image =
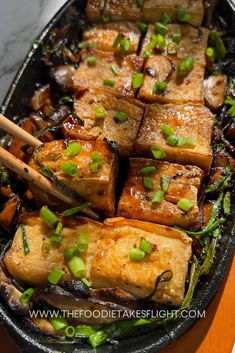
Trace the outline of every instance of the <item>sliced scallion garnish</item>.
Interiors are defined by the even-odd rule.
[[[61,279],[63,277],[64,273],[63,271],[57,268],[54,268],[50,273],[48,277],[48,282],[49,282],[54,285],[57,285]]]
[[[70,144],[64,151],[64,154],[69,157],[73,157],[80,153],[82,150],[82,146],[78,143],[72,143],[74,144]]]
[[[90,207],[91,205],[91,203],[89,202],[85,202],[75,207],[69,209],[63,212],[62,215],[66,217],[71,216],[81,211],[86,208]]]
[[[40,216],[41,220],[47,224],[51,229],[55,229],[57,225],[59,222],[59,218],[51,211],[50,210],[47,206],[43,206],[40,210]]]
[[[84,276],[85,272],[86,272],[86,268],[85,264],[81,258],[77,256],[75,256],[69,261],[67,265],[69,269],[74,276],[78,278]]]
[[[155,192],[154,193],[151,200],[152,203],[161,203],[164,197],[164,191],[162,190],[158,190]]]
[[[68,163],[63,163],[59,165],[60,170],[65,174],[73,177],[77,176],[79,169],[77,165],[73,163],[67,162]]]
[[[28,303],[33,295],[34,294],[34,290],[33,288],[29,288],[26,290],[20,295],[19,300],[23,303]]]
[[[191,200],[187,199],[184,198],[184,199],[179,200],[177,204],[178,207],[185,212],[187,212],[195,206],[195,202]]]

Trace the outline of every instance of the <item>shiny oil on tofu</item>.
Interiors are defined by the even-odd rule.
[[[25,216],[21,221],[24,226],[25,233],[28,241],[29,253],[25,256],[22,239],[22,230],[20,226],[15,235],[11,246],[4,258],[4,263],[9,273],[15,278],[30,286],[46,285],[48,276],[54,267],[64,271],[63,280],[75,279],[66,266],[68,260],[64,260],[64,249],[76,246],[77,237],[82,233],[88,236],[88,250],[80,254],[86,266],[85,277],[90,280],[93,288],[102,288],[118,287],[129,291],[138,297],[145,298],[153,292],[157,277],[165,271],[172,271],[172,278],[167,282],[159,284],[157,291],[152,299],[163,304],[171,303],[176,306],[181,305],[184,295],[186,278],[188,269],[188,265],[191,255],[191,239],[184,233],[175,229],[145,222],[115,218],[107,220],[103,224],[84,218],[74,219],[70,217],[61,219],[64,225],[61,243],[57,245],[52,245],[49,253],[42,252],[43,244],[50,241],[53,232],[40,219],[37,214]],[[138,247],[142,237],[152,244],[152,252],[141,261],[130,260],[129,253],[133,247]]]
[[[172,162],[183,164],[192,164],[197,166],[208,172],[210,169],[212,161],[212,154],[211,141],[213,130],[213,124],[214,116],[207,108],[199,105],[159,105],[151,105],[146,109],[144,119],[136,140],[134,150],[139,155],[153,157],[151,149],[155,146],[163,149],[162,159]],[[163,124],[173,130],[173,140],[176,136],[176,141],[169,139],[163,131]],[[184,138],[188,139],[189,143]]]
[[[187,14],[191,16],[189,23],[195,26],[199,26],[202,24],[204,11],[203,10],[203,4],[202,0],[144,0],[143,7],[143,20],[149,22],[153,22],[162,20],[163,16],[166,14],[174,21],[178,19],[179,9],[184,9]]]
[[[150,159],[138,158],[132,158],[130,161],[130,167],[128,177],[122,194],[119,202],[118,211],[118,215],[123,217],[158,223],[170,226],[176,225],[184,228],[197,227],[201,225],[200,211],[198,205],[199,196],[203,175],[203,171],[197,167],[193,166],[185,166],[158,161]],[[168,183],[168,189],[165,193],[161,202],[156,203],[151,201],[155,192],[162,189],[162,183],[165,178]],[[192,201],[195,205],[186,213],[176,205],[181,199],[186,199]],[[154,171],[148,174],[142,173],[142,169],[147,167],[154,167]],[[144,178],[150,178],[151,187],[146,187]]]
[[[100,239],[100,235],[102,224],[85,218],[74,219],[70,217],[62,219],[64,227],[62,233],[62,239],[61,244],[52,246],[48,253],[43,253],[43,244],[50,242],[50,238],[53,234],[53,231],[42,221],[37,213],[30,215],[25,215],[24,219],[21,220],[22,225],[23,223],[30,252],[26,255],[24,255],[24,249],[22,239],[22,229],[19,227],[14,237],[11,248],[9,249],[4,258],[4,262],[9,273],[15,278],[31,286],[40,286],[45,284],[49,275],[53,268],[57,268],[64,271],[63,280],[69,280],[74,278],[66,266],[66,261],[64,258],[64,250],[67,248],[76,247],[77,237],[82,233],[87,234],[89,241],[88,246],[88,250],[81,255],[82,259],[86,264],[86,272],[85,276],[89,276],[90,267],[93,254],[96,248],[96,242]]]
[[[130,40],[130,47],[127,53],[137,53],[138,48],[141,34],[135,23],[129,22],[111,22],[106,24],[98,24],[88,29],[83,32],[83,40],[88,43],[93,45],[97,45],[97,49],[102,51],[106,51],[119,52],[121,47],[113,48],[113,45],[118,35],[121,35],[122,37]]]
[[[90,22],[97,22],[101,20],[102,12],[103,9],[105,4],[105,0],[88,0],[87,2],[86,13],[87,17]]]
[[[112,20],[121,20],[136,21],[140,20],[142,16],[141,7],[142,6],[139,7],[136,0],[121,0],[123,1],[117,0],[106,0],[105,6],[104,9],[104,14],[106,14],[110,15]]]
[[[157,277],[161,275],[164,271],[172,271],[172,279],[168,282],[159,284],[158,289],[151,299],[157,302],[177,306],[181,304],[183,300],[189,260],[191,256],[191,239],[186,234],[175,229],[159,225],[120,218],[116,218],[105,221],[105,226],[102,230],[103,235],[101,240],[98,241],[96,251],[93,258],[90,274],[90,279],[94,287],[119,287],[126,290],[139,297],[144,298],[153,293]],[[138,248],[142,237],[152,244],[152,252],[141,261],[132,260],[129,255],[132,248]]]
[[[77,120],[76,117],[70,117],[64,121],[63,126],[65,137],[73,138],[77,138],[85,140],[92,140],[97,139],[101,140],[106,139],[116,142],[120,155],[125,156],[131,155],[133,151],[133,145],[138,133],[144,111],[144,105],[140,102],[133,99],[116,97],[107,90],[95,89],[89,89],[75,99],[74,107],[76,115],[83,121]],[[120,113],[124,115],[125,120],[121,121],[116,118]]]
[[[143,58],[139,57],[134,54],[126,55],[117,55],[111,52],[104,52],[96,50],[82,50],[81,55],[82,61],[79,66],[73,79],[75,88],[78,92],[83,91],[89,88],[101,88],[108,87],[110,91],[125,96],[134,96],[136,90],[132,86],[132,76],[142,70],[143,64]],[[90,55],[96,57],[96,64],[92,66],[88,66],[87,59]],[[118,74],[113,72],[112,67],[118,70]]]
[[[30,163],[31,167],[40,170],[40,168],[47,167],[53,172],[57,179],[70,189],[82,197],[86,200],[91,202],[91,207],[101,210],[106,215],[114,215],[115,193],[116,162],[116,155],[108,143],[101,141],[81,141],[75,140],[71,141],[63,140],[52,141],[41,146],[39,151],[34,154],[34,159]],[[79,151],[76,155],[71,157],[66,154],[66,149],[75,143],[79,146]]]

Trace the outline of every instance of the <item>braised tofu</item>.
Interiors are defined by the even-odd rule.
[[[90,266],[93,254],[95,251],[97,242],[100,238],[100,232],[102,224],[85,218],[73,219],[72,217],[64,218],[63,221],[64,227],[62,233],[62,240],[60,245],[51,245],[51,250],[47,253],[43,252],[44,244],[50,242],[50,238],[53,234],[53,231],[41,220],[37,213],[31,215],[27,215],[20,221],[24,226],[24,230],[26,235],[29,249],[29,253],[25,256],[22,238],[22,227],[18,227],[11,246],[4,258],[4,263],[10,275],[30,286],[40,286],[45,284],[49,275],[53,268],[57,268],[64,271],[63,280],[75,279],[66,266],[67,261],[64,258],[64,250],[67,248],[75,247],[79,234],[84,233],[89,237],[88,250],[80,255],[86,264],[86,272],[85,276],[89,277]]]
[[[197,228],[202,224],[202,219],[198,205],[199,193],[204,172],[199,168],[194,166],[185,166],[158,161],[150,159],[138,158],[132,158],[130,161],[130,167],[128,177],[122,194],[119,202],[118,211],[118,215],[123,217],[153,222],[171,226],[177,225],[183,228],[188,228],[192,227]],[[186,213],[176,205],[181,199],[186,199],[193,202],[193,207]],[[167,189],[159,202],[153,202],[154,193],[161,189],[165,181]],[[151,172],[147,172],[149,167],[151,167]],[[149,184],[145,183],[149,180]]]
[[[144,105],[138,101],[131,99],[116,97],[107,90],[89,89],[82,95],[74,100],[74,106],[76,115],[79,116],[80,120],[72,116],[67,119],[63,124],[63,126],[65,137],[73,138],[77,138],[85,140],[92,140],[96,139],[101,140],[106,139],[116,142],[120,155],[125,156],[131,155],[133,151],[133,145],[138,133],[144,112]],[[123,120],[117,120],[120,114]]]
[[[117,165],[115,153],[107,142],[99,141],[80,141],[76,140],[70,141],[58,140],[44,144],[34,155],[34,159],[28,165],[43,172],[43,168],[49,168],[58,180],[60,182],[92,204],[91,207],[95,208],[102,211],[104,215],[113,215],[115,202],[115,182]],[[67,148],[76,143],[75,155],[73,155],[73,148],[69,154]]]
[[[90,22],[97,22],[101,20],[102,12],[103,9],[105,4],[105,0],[88,0],[87,2],[86,13],[87,17]]]
[[[146,108],[145,116],[134,146],[136,154],[152,157],[151,149],[155,146],[159,147],[163,149],[162,158],[168,161],[184,164],[192,164],[197,166],[208,172],[210,169],[212,161],[212,154],[211,141],[213,130],[213,122],[214,116],[207,108],[199,105],[153,105]],[[173,139],[167,139],[167,137],[162,130],[164,124],[172,130]]]
[[[188,269],[188,265],[191,255],[191,240],[186,234],[175,229],[159,225],[120,218],[105,220],[104,228],[102,230],[102,239],[98,241],[96,251],[94,255],[90,273],[90,279],[94,287],[118,287],[124,289],[137,296],[144,299],[154,291],[156,280],[164,271],[168,271],[172,274],[172,278],[168,282],[160,283],[156,292],[151,299],[162,304],[170,304],[178,306],[183,302],[185,287],[185,282]],[[130,253],[133,248],[138,248],[140,243],[141,238],[143,238],[152,244],[152,252],[146,255],[142,261],[135,261],[130,258]]]
[[[143,20],[149,22],[153,22],[162,20],[163,16],[166,14],[174,21],[178,19],[180,10],[191,16],[189,23],[195,26],[199,26],[202,24],[204,12],[202,0],[148,0],[144,0],[143,7]]]
[[[110,15],[112,20],[136,21],[140,20],[142,16],[141,7],[142,6],[139,7],[136,0],[121,0],[123,1],[117,0],[106,0],[106,3],[104,9],[104,14],[106,14]]]
[[[82,60],[74,77],[74,86],[77,91],[83,91],[89,88],[103,88],[108,87],[111,92],[125,96],[129,96],[133,97],[136,91],[132,86],[132,76],[142,70],[143,64],[143,58],[139,57],[134,54],[122,56],[111,52],[104,52],[96,50],[82,50],[81,56]],[[91,56],[96,57],[96,64],[93,66],[89,66],[86,59]],[[112,69],[113,66],[118,72],[118,76]]]
[[[98,24],[88,29],[83,32],[83,40],[88,43],[97,47],[98,50],[105,51],[120,52],[120,46],[117,46],[117,48],[113,48],[113,45],[118,35],[120,35],[125,39],[129,39],[130,43],[130,47],[127,53],[137,53],[138,48],[141,34],[136,24],[129,22],[112,22],[105,24]]]

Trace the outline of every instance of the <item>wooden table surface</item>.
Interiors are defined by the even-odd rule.
[[[231,353],[235,339],[235,261],[235,256],[229,272],[220,289],[207,310],[205,318],[198,321],[191,330],[178,340],[160,352],[161,353]],[[19,353],[19,351],[11,338],[6,332],[3,327],[0,327],[0,353]],[[3,342],[4,352],[1,348]]]

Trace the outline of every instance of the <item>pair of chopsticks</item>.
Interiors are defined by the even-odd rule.
[[[0,146],[0,160],[6,167],[15,172],[28,181],[42,189],[53,196],[66,203],[72,206],[78,206],[78,200],[66,195],[57,187],[51,183],[48,179],[38,172],[29,166],[19,159],[14,156],[6,150]],[[28,145],[35,148],[40,146],[43,143],[37,139],[5,117],[0,114],[0,128],[24,142]],[[84,214],[92,218],[97,219],[99,218],[96,212],[89,208],[81,210]]]

